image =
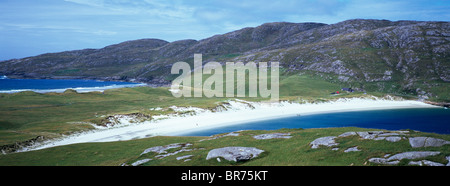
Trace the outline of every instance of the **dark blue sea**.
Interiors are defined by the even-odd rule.
[[[127,82],[106,81],[90,80],[68,79],[61,80],[49,79],[9,79],[3,76],[0,76],[0,93],[13,93],[25,91],[32,91],[40,93],[53,92],[63,92],[68,89],[72,89],[78,92],[102,91],[107,89],[128,87],[141,86],[146,84],[133,83]]]
[[[401,130],[408,129],[426,132],[445,134],[450,134],[450,109],[440,108],[412,108],[408,109],[396,109],[384,110],[362,111],[357,111],[334,113],[309,115],[290,117],[261,121],[247,123],[230,126],[211,129],[203,131],[188,133],[182,135],[185,136],[206,136],[242,130],[274,130],[284,128],[301,128],[305,129],[312,128],[349,127],[355,127],[379,129],[394,130]]]

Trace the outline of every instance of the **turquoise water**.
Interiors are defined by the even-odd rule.
[[[5,77],[0,77],[0,93],[13,93],[25,91],[32,91],[41,93],[52,92],[63,92],[68,89],[73,89],[79,92],[104,91],[103,90],[115,88],[120,88],[137,86],[146,85],[144,84],[133,83],[127,82],[105,81],[90,80],[68,79],[61,80],[49,79],[8,79]]]
[[[305,129],[312,128],[349,127],[355,127],[381,129],[392,130],[397,130],[410,129],[425,132],[429,132],[443,134],[450,134],[450,109],[438,108],[412,108],[410,109],[395,109],[385,110],[363,111],[358,111],[334,113],[299,116],[275,119],[263,121],[252,122],[230,126],[211,129],[203,131],[188,133],[182,135],[185,136],[206,136],[242,130],[274,130],[284,128],[301,128]]]

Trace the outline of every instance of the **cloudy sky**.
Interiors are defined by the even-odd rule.
[[[100,0],[0,0],[0,60],[32,56],[44,53],[89,48],[101,48],[108,45],[130,40],[146,38],[156,38],[171,41],[186,39],[203,39],[217,34],[221,34],[245,27],[253,27],[269,22],[318,22],[331,24],[350,19],[360,18],[373,19],[435,21],[450,21],[450,0],[301,0],[255,0],[251,1],[241,0]]]

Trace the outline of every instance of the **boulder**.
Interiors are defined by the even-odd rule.
[[[407,131],[388,132],[380,131],[370,131],[368,132],[357,132],[358,135],[363,139],[369,139],[378,141],[379,140],[386,140],[392,142],[397,142],[403,139],[407,139],[405,138],[399,137],[399,135],[406,135],[405,133],[409,132]],[[338,137],[347,136],[351,134],[350,132],[349,132],[347,132],[342,134]]]
[[[409,159],[413,159],[424,158],[430,156],[434,156],[440,154],[440,152],[434,151],[412,151],[408,152],[405,152],[397,154],[396,154],[392,156],[387,159],[389,161],[396,160]]]
[[[410,165],[415,165],[424,166],[422,165],[431,166],[444,166],[444,164],[439,163],[427,160],[423,160],[419,161],[412,161],[407,164]]]
[[[411,147],[415,148],[420,147],[424,147],[425,143],[425,141],[427,137],[412,137],[414,138],[409,138],[409,140]]]
[[[335,136],[328,136],[326,137],[322,137],[317,139],[310,143],[311,147],[311,148],[315,149],[319,147],[320,146],[325,146],[329,147],[338,145],[339,144],[335,142],[335,138],[338,138]]]
[[[242,161],[246,161],[252,159],[256,157],[263,152],[265,151],[254,147],[224,147],[222,148],[214,149],[210,151],[209,152],[206,158],[206,160],[208,160],[212,158],[216,158],[221,157],[229,161],[233,161],[237,162]]]
[[[439,147],[448,144],[450,144],[450,141],[429,137],[411,137],[413,138],[409,138],[409,140],[411,147],[415,148],[422,147]]]
[[[397,164],[403,159],[414,159],[423,158],[440,154],[440,152],[434,151],[410,151],[412,152],[407,152],[396,154],[388,158],[387,159],[385,155],[385,158],[371,158],[370,157],[369,162],[380,164],[386,164],[390,165]],[[412,164],[418,164],[417,162],[413,162]],[[431,166],[431,163],[427,161],[427,165],[429,163]],[[420,163],[424,163],[423,161]]]
[[[386,137],[385,140],[391,142],[397,142],[401,140],[403,138],[395,136],[389,136],[391,137]]]
[[[143,160],[139,160],[131,164],[133,166],[138,166],[142,164],[146,163],[152,160],[153,159],[141,159]]]
[[[283,138],[288,139],[292,137],[293,136],[288,136],[291,134],[289,133],[273,133],[271,134],[264,134],[253,136],[253,138],[258,139],[266,139]]]
[[[394,136],[401,135],[397,133],[383,133],[378,135],[380,137]]]
[[[360,151],[357,146],[356,147],[352,147],[345,150],[344,152],[353,152]]]
[[[371,158],[370,157],[369,162],[380,164],[394,165],[399,163],[400,161],[397,160],[393,161],[387,161],[387,159],[385,158]]]
[[[382,131],[370,131],[368,132],[357,132],[358,135],[363,139],[374,139],[378,136],[377,135],[385,133]]]
[[[430,137],[426,139],[424,147],[438,147],[448,144],[450,144],[450,141],[442,140],[443,139],[432,138]]]

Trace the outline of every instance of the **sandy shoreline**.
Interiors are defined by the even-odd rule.
[[[234,125],[254,121],[271,119],[301,115],[338,112],[389,109],[412,108],[429,108],[438,107],[417,101],[402,101],[383,99],[352,98],[350,99],[340,99],[335,101],[313,104],[315,103],[302,103],[304,104],[286,102],[276,103],[262,103],[248,102],[239,100],[235,101],[230,101],[225,110],[220,112],[213,112],[198,108],[184,108],[172,107],[177,111],[191,111],[196,114],[188,115],[182,115],[160,116],[162,119],[130,124],[126,117],[121,119],[122,126],[110,128],[98,129],[87,132],[65,137],[58,140],[49,141],[39,146],[22,150],[34,150],[58,146],[78,143],[119,141],[156,136],[174,136],[218,127]]]

